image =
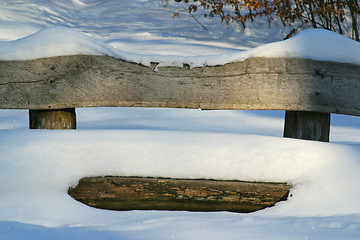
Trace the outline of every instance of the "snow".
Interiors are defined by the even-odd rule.
[[[360,180],[360,120],[356,117],[332,115],[331,143],[325,143],[282,138],[284,112],[278,111],[209,111],[178,109],[106,108],[77,109],[78,131],[28,130],[27,110],[0,110],[0,240],[19,239],[238,239],[358,239],[360,235],[360,191],[358,187]],[[19,60],[59,55],[78,54],[108,55],[145,64],[155,60],[162,65],[180,65],[184,61],[194,66],[223,64],[228,61],[239,61],[252,56],[297,57],[355,63],[359,64],[359,43],[333,33],[321,30],[306,30],[289,40],[281,41],[285,30],[276,26],[269,30],[254,24],[243,33],[234,24],[224,28],[216,19],[203,21],[210,31],[206,31],[185,14],[181,14],[181,19],[172,19],[173,12],[183,7],[171,1],[147,0],[129,1],[69,0],[65,1],[45,0],[18,1],[0,1],[0,59]],[[93,209],[74,200],[66,193],[68,188],[75,185],[81,177],[104,175],[140,176],[288,182],[293,185],[289,199],[271,208],[249,214],[239,214],[224,212],[207,213],[166,211],[133,211],[121,212]]]
[[[359,119],[346,119],[348,127],[352,128],[355,140],[349,144],[339,143],[348,140],[342,134],[343,116],[333,115],[332,143],[323,143],[281,138],[283,115],[282,111],[270,112],[270,117],[266,111],[210,111],[167,109],[102,108],[98,109],[78,109],[79,131],[27,131],[27,120],[23,111],[4,110],[0,125],[3,126],[0,151],[2,155],[0,174],[0,189],[0,230],[0,239],[46,239],[50,236],[54,239],[61,239],[68,236],[91,239],[168,239],[173,237],[180,239],[237,239],[241,236],[246,239],[302,239],[357,239],[360,231],[359,205],[357,200],[360,194],[358,189],[359,153]],[[100,175],[150,176],[285,181],[294,185],[289,200],[269,209],[250,214],[170,212],[162,211],[141,211],[119,212],[92,209],[73,200],[66,193],[67,187],[75,185],[80,177]]]
[[[3,154],[3,161],[7,167],[1,170],[1,182],[6,182],[9,173],[21,174],[21,179],[15,179],[1,189],[6,192],[26,186],[23,197],[17,200],[11,199],[11,205],[0,211],[4,214],[10,210],[12,218],[7,220],[15,221],[20,217],[25,221],[37,214],[39,218],[51,210],[44,207],[55,208],[51,212],[57,217],[62,216],[61,224],[68,224],[78,218],[83,219],[84,214],[72,215],[64,218],[63,213],[75,213],[77,208],[69,207],[73,201],[66,195],[58,196],[59,190],[64,193],[71,186],[75,185],[82,176],[102,176],[106,175],[123,176],[143,176],[181,178],[260,181],[287,182],[295,186],[292,192],[293,196],[287,203],[280,203],[278,207],[271,209],[271,215],[292,216],[310,216],[315,215],[324,216],[336,214],[360,214],[360,207],[357,200],[360,196],[360,192],[353,189],[344,187],[360,180],[358,176],[359,164],[356,150],[348,147],[273,137],[262,137],[244,134],[218,133],[180,132],[136,130],[104,131],[75,131],[47,133],[27,131],[11,133],[11,138],[19,139],[15,144],[3,137],[7,144],[1,147]],[[24,202],[23,199],[29,199],[29,194],[34,201]],[[18,145],[22,145],[22,151],[17,151]],[[11,162],[16,160],[16,165],[12,167]],[[51,204],[47,204],[52,195]],[[58,207],[67,202],[63,207]]]
[[[311,29],[303,31],[293,38],[283,41],[266,44],[259,47],[248,50],[234,50],[230,53],[190,56],[164,55],[145,55],[130,53],[115,48],[99,40],[67,27],[62,27],[57,26],[46,28],[26,37],[17,40],[0,43],[0,60],[25,60],[48,57],[82,54],[93,55],[104,55],[149,66],[151,62],[158,62],[158,67],[171,66],[176,66],[181,67],[185,64],[195,67],[222,65],[231,62],[235,62],[242,61],[251,57],[264,57],[275,58],[280,57],[303,58],[318,60],[348,63],[360,64],[360,43],[336,33],[330,31],[319,29]]]

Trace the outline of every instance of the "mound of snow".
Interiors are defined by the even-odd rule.
[[[305,58],[322,61],[329,61],[349,63],[360,64],[360,43],[337,33],[321,29],[309,29],[301,32],[292,38],[287,40],[268,44],[259,47],[249,51],[247,57],[259,56],[264,57],[284,57]]]
[[[65,27],[56,26],[43,29],[29,36],[14,41],[0,42],[0,60],[25,60],[57,56],[84,54],[89,55],[105,55],[110,56],[131,62],[139,63],[148,66],[152,62],[158,62],[160,66],[181,66],[185,63],[193,67],[222,65],[231,62],[242,61],[251,57],[266,57],[273,58],[280,57],[307,58],[315,60],[329,61],[360,64],[360,43],[333,32],[319,29],[315,29],[305,30],[294,37],[288,40],[266,44],[262,46],[245,51],[235,50],[231,53],[225,54],[194,56],[152,55],[133,54],[115,48],[106,43],[75,30]]]
[[[26,60],[50,57],[82,54],[87,55],[105,55],[112,56],[131,61],[131,59],[127,59],[125,54],[120,54],[122,52],[101,41],[80,32],[67,27],[56,26],[46,28],[26,37],[14,41],[0,42],[0,60]]]

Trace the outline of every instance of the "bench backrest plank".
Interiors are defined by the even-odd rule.
[[[156,64],[148,67],[105,56],[76,55],[72,56],[57,57],[23,61],[0,61],[0,109],[56,109],[86,107],[157,107],[180,108],[223,109],[249,109],[305,111],[339,113],[360,116],[360,66],[351,64],[317,61],[307,59],[285,58],[251,58],[241,62],[232,63],[221,66],[194,68],[162,67],[154,71]]]

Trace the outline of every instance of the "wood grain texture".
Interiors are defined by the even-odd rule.
[[[103,209],[120,210],[175,210],[198,211],[220,211],[243,212],[251,212],[272,206],[276,203],[287,199],[290,187],[289,185],[278,183],[260,183],[250,182],[228,181],[173,179],[139,178],[131,177],[94,177],[81,179],[76,187],[69,189],[69,195],[81,202],[90,206]]]
[[[29,110],[29,128],[32,129],[76,129],[76,112],[74,108],[68,109],[63,109],[41,110]]]
[[[299,139],[312,140],[320,141],[329,142],[330,128],[330,113],[308,112],[290,111],[286,111],[285,116],[284,137],[295,138]]]
[[[316,61],[305,59],[279,58],[251,58],[242,62],[232,63],[221,66],[196,68],[192,69],[187,68],[165,67],[154,71],[156,64],[147,67],[104,56],[93,56],[79,55],[39,59],[26,61],[0,61],[0,109],[57,109],[87,107],[159,107],[182,108],[221,109],[253,109],[276,110],[305,111],[339,113],[360,116],[360,66],[351,64]]]

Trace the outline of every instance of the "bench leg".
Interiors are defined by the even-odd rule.
[[[29,125],[30,129],[76,129],[76,117],[75,108],[69,108],[67,109],[63,109],[41,110],[29,110]]]
[[[300,139],[320,141],[329,142],[330,126],[330,113],[309,112],[293,111],[286,111],[285,116],[284,137],[295,138]]]

